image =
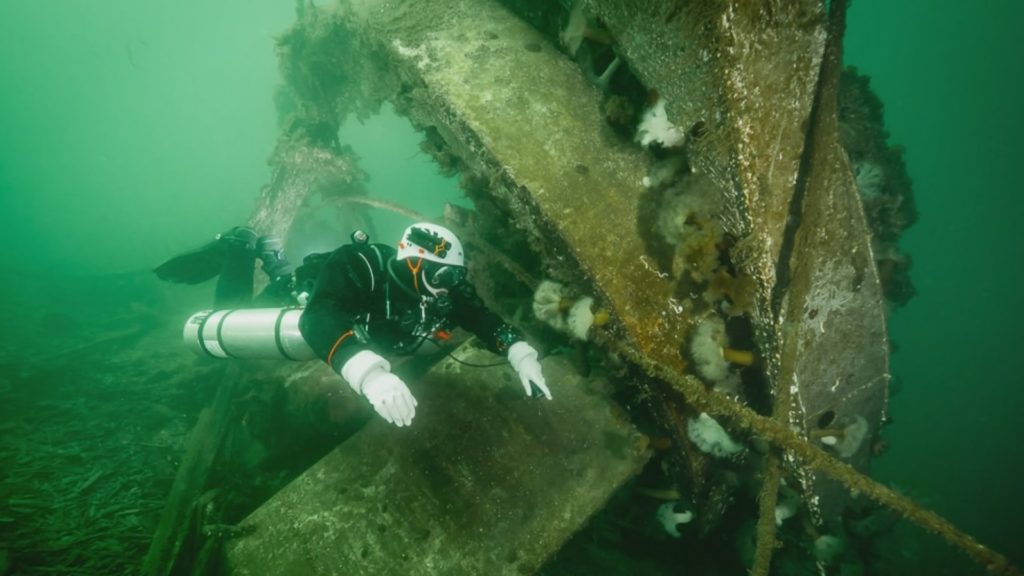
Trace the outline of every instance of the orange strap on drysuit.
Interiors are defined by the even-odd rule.
[[[423,259],[421,256],[414,267],[411,261],[411,257],[406,259],[407,265],[411,272],[413,281],[414,287],[418,295],[420,291],[418,284],[418,273],[421,269],[423,264]]]
[[[326,361],[328,365],[333,367],[332,360],[335,353],[342,342],[355,333],[351,329],[341,335],[335,342],[332,347],[327,357]]]

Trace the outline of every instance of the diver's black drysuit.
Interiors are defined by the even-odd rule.
[[[354,244],[342,245],[326,257],[299,324],[303,337],[317,355],[339,373],[347,361],[360,351],[371,350],[381,355],[412,354],[423,342],[444,340],[449,329],[459,326],[475,334],[491,351],[504,354],[511,345],[524,339],[518,331],[486,308],[471,283],[464,279],[442,295],[420,294],[396,277],[390,266],[394,264],[395,250],[385,244]],[[300,266],[297,276],[304,272]]]

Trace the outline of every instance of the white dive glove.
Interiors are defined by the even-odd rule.
[[[389,422],[400,427],[410,425],[414,416],[417,403],[405,383],[399,378],[390,372],[390,362],[372,351],[364,350],[356,354],[342,366],[341,375],[355,391],[365,397],[371,404],[379,415]]]
[[[538,358],[538,352],[525,341],[520,341],[511,345],[508,350],[508,361],[517,373],[525,390],[527,395],[532,396],[531,382],[548,400],[552,398],[550,391],[546,385]]]

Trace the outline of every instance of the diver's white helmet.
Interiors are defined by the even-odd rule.
[[[429,223],[417,223],[406,228],[398,245],[396,259],[419,258],[451,266],[465,266],[464,255],[462,244],[452,231],[442,226]]]
[[[467,270],[465,266],[463,249],[460,241],[451,231],[444,227],[428,223],[417,223],[406,229],[398,245],[396,261],[405,261],[410,271],[411,291],[418,294],[422,285],[435,297],[458,285],[466,278]]]

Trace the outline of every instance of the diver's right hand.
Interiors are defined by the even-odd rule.
[[[363,394],[372,405],[379,415],[389,422],[400,427],[410,425],[415,414],[415,409],[417,402],[404,382],[394,374],[384,370],[377,370],[367,376],[363,384]]]
[[[390,362],[368,349],[357,353],[342,366],[340,374],[355,391],[365,397],[379,414],[387,421],[400,427],[410,425],[414,416],[417,403],[405,383],[399,378],[390,372]]]

